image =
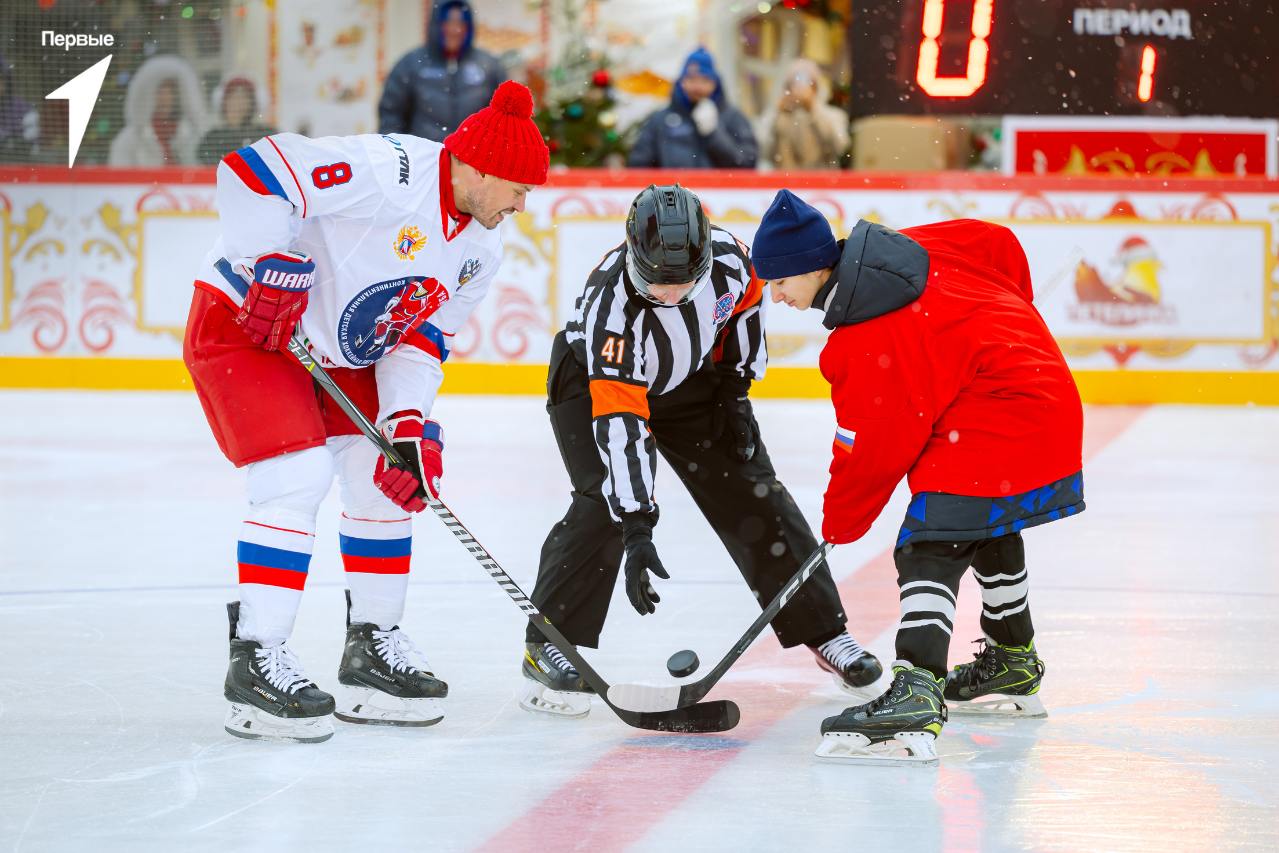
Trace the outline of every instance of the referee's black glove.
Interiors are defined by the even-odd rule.
[[[751,380],[735,374],[721,374],[721,381],[717,390],[712,422],[712,438],[717,441],[727,436],[731,442],[734,458],[743,463],[751,461],[757,452],[757,428],[749,395]]]
[[[660,599],[651,584],[649,572],[663,579],[670,579],[662,564],[652,541],[653,517],[646,513],[624,513],[622,517],[625,562],[624,566],[627,595],[636,611],[641,615],[653,614]]]

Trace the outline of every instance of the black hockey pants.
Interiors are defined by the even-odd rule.
[[[778,480],[761,438],[755,458],[744,464],[733,458],[728,435],[716,441],[710,432],[718,377],[712,368],[697,373],[668,394],[650,398],[650,425],[658,450],[684,484],[762,606],[769,603],[818,545],[794,499]],[[623,557],[621,526],[612,520],[601,490],[606,471],[593,435],[591,401],[586,373],[561,332],[554,340],[548,377],[548,413],[572,487],[570,508],[545,539],[532,601],[577,646],[597,647]],[[783,646],[822,642],[842,632],[846,619],[829,568],[822,566],[771,623]],[[673,542],[660,549],[668,571],[678,579],[680,559]],[[531,624],[527,633],[529,643],[544,641]]]

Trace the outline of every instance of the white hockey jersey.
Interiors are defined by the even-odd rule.
[[[416,410],[429,414],[443,377],[441,365],[448,355],[450,342],[488,291],[502,258],[501,234],[465,217],[457,217],[448,180],[448,157],[440,143],[407,135],[367,135],[313,139],[289,133],[270,136],[226,156],[218,167],[216,198],[222,233],[198,278],[240,306],[257,256],[269,251],[286,249],[308,253],[316,263],[315,280],[299,327],[321,365],[360,368],[376,365],[381,419],[393,411]]]

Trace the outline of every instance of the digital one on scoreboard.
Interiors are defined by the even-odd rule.
[[[852,54],[851,112],[855,115],[889,114],[1172,115],[1275,117],[1279,110],[1279,4],[1269,0],[989,0],[873,0],[853,4],[849,41]]]

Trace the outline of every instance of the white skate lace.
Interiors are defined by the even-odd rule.
[[[568,659],[552,644],[548,643],[545,647],[546,655],[551,662],[555,666],[565,673],[576,675],[577,671]]]
[[[818,650],[825,658],[837,668],[842,670],[868,653],[849,634],[845,632],[821,645]]]
[[[424,655],[407,635],[397,627],[389,631],[373,630],[372,635],[375,642],[375,649],[393,671],[418,672],[430,673],[430,671]]]
[[[303,672],[299,662],[287,645],[282,643],[274,646],[261,648],[255,652],[259,669],[267,681],[273,686],[287,693],[292,693],[297,688],[311,683],[309,677]]]

